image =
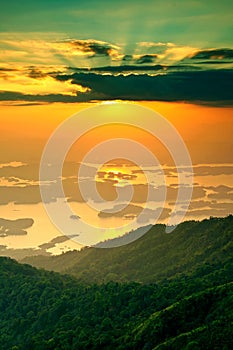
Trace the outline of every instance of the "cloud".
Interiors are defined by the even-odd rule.
[[[177,46],[173,43],[154,42],[139,42],[136,49],[136,54],[154,54],[158,55],[162,58],[166,57],[165,56],[166,51],[170,48],[174,48]]]
[[[233,209],[233,196],[230,198],[223,198],[219,197],[218,201],[213,199],[208,196],[207,197],[211,199],[211,201],[205,200],[192,201],[189,206],[189,211],[193,212],[192,211],[194,210],[204,208],[209,210],[211,209],[226,210],[226,214],[231,213]],[[225,199],[232,200],[232,202],[219,202],[219,200],[223,200]],[[182,206],[183,209],[187,208],[184,206]]]
[[[100,211],[97,215],[101,218],[118,217],[126,217],[126,218],[130,216],[131,218],[135,217],[140,214],[140,213],[143,209],[143,207],[131,204],[127,205],[123,210],[121,204],[117,205],[116,204],[113,208],[109,209],[105,209],[104,211]]]
[[[0,164],[0,169],[5,168],[15,168],[20,167],[25,165],[27,164],[19,161],[11,161],[13,162],[5,163]],[[15,172],[15,169],[14,170]]]
[[[28,77],[35,79],[39,79],[48,77],[47,76],[47,73],[43,72],[42,70],[37,67],[33,67],[29,69]]]
[[[163,209],[159,207],[155,209],[144,208],[143,206],[136,205],[130,204],[126,206],[126,207],[122,209],[122,205],[120,204],[119,204],[110,209],[107,209],[98,213],[98,216],[103,219],[113,217],[123,218],[129,220],[131,220],[137,217],[137,222],[140,224],[146,224],[155,219],[161,210],[162,210],[161,214],[159,218],[161,220],[168,218],[171,211],[171,209],[167,208],[163,208]],[[142,216],[138,217],[138,216],[142,211],[143,210]]]
[[[82,183],[86,197],[85,200],[82,196],[77,180],[77,176],[80,164],[75,162],[65,162],[62,173],[63,179],[64,194],[68,202],[75,202],[82,203],[89,201],[99,202],[92,189],[93,181],[93,177],[98,176],[96,186],[100,196],[106,201],[111,201],[116,200],[119,195],[118,202],[128,201],[130,189],[132,185],[133,196],[131,202],[136,205],[144,203],[148,201],[158,204],[163,201],[164,195],[166,191],[166,200],[169,205],[173,206],[178,194],[178,189],[177,184],[171,184],[167,187],[163,186],[156,187],[154,183],[148,185],[144,183],[139,183],[137,179],[137,174],[143,173],[143,170],[136,170],[130,167],[123,171],[119,170],[115,171],[98,171],[98,166],[82,165],[84,172],[83,177],[79,179]],[[41,198],[39,188],[38,163],[27,164],[18,162],[0,164],[0,204],[3,205],[10,203],[23,204],[36,204],[41,202]],[[210,208],[210,204],[214,201],[227,202],[233,200],[233,188],[229,186],[202,186],[195,183],[193,188],[192,201],[207,201],[202,203]],[[232,175],[233,171],[233,167],[224,165],[218,166],[199,166],[194,166],[195,176],[217,176],[223,174]],[[58,184],[56,179],[48,178],[48,183],[42,183],[41,186],[48,186],[46,202],[53,202],[60,198],[64,198],[63,194],[58,189]],[[175,167],[164,167],[165,175],[177,177]],[[151,176],[159,174],[161,170],[153,166],[150,171]],[[110,164],[111,168],[115,166],[119,167],[119,163],[115,164]],[[185,172],[187,168],[180,169]],[[187,188],[183,187],[184,193]],[[57,193],[55,198],[53,193]],[[201,183],[205,178],[201,179]],[[222,206],[220,202],[219,208]]]
[[[137,63],[137,59],[140,59],[141,56],[137,55],[136,58],[132,56],[131,62],[130,60],[126,63],[131,63],[129,64],[125,64],[124,60],[123,62],[124,64],[116,66],[105,66],[89,68],[80,68],[70,67],[70,70],[73,70],[74,72],[83,73],[93,73],[100,74],[109,73],[110,75],[129,74],[150,72],[152,74],[156,73],[160,71],[163,72],[169,70],[177,70],[177,66],[170,66],[157,64],[155,65],[139,65],[141,66],[134,65]],[[187,66],[179,66],[180,71],[183,67],[186,71],[187,70]]]
[[[42,201],[41,200],[39,185],[39,164],[35,163],[27,164],[19,162],[12,162],[10,163],[6,163],[0,164],[0,205],[4,205],[9,203],[22,204],[36,204]],[[80,165],[80,163],[72,162],[65,162],[62,170],[63,182],[66,196],[79,202],[83,202],[83,199],[77,185],[77,176]],[[63,194],[58,191],[56,179],[55,179],[48,174],[47,183],[42,183],[41,186],[47,186],[48,190],[48,195],[46,199],[49,202],[53,202],[58,198],[62,198]],[[84,175],[83,182],[95,175],[97,170],[94,166],[86,165],[82,164],[83,174]],[[57,188],[57,196],[55,199],[52,195]],[[87,182],[87,190],[89,187],[90,182]],[[51,164],[50,169],[54,166]]]
[[[0,164],[0,177],[9,178],[13,178],[11,177],[17,178],[22,180],[33,181],[38,181],[39,179],[39,165],[38,163],[34,163],[28,164],[20,162],[10,162],[12,163],[4,164]]]
[[[120,171],[107,171],[109,172],[103,171],[98,171],[97,174],[99,178],[104,179],[110,179],[127,180],[135,180],[137,177],[138,176],[130,173],[131,172],[127,173],[123,173]]]
[[[70,40],[65,42],[65,43],[70,44],[73,48],[73,49],[89,55],[92,57],[97,55],[111,57],[116,57],[118,56],[118,52],[120,48],[118,46],[102,41],[94,40],[90,39],[92,40]]]
[[[33,225],[34,221],[32,218],[28,218],[12,220],[8,220],[3,218],[0,218],[0,237],[2,237],[14,235],[26,235],[27,233],[26,229],[30,228]]]
[[[194,51],[195,53],[196,49],[195,47],[185,46],[175,46],[167,48],[165,52],[160,56],[162,60],[168,61],[175,62],[183,60],[186,56],[191,55]]]
[[[228,59],[232,60],[233,58],[233,50],[229,48],[222,48],[218,49],[214,48],[215,49],[200,50],[187,57],[187,58],[200,60],[198,59],[207,60],[219,60]]]
[[[223,208],[214,209],[210,208],[212,209],[204,209],[188,211],[186,214],[186,217],[193,217],[200,218],[204,217],[207,218],[212,216],[217,217],[224,217],[232,213],[230,211],[225,209],[226,208],[221,209]],[[179,212],[177,212],[177,215],[179,215]],[[181,211],[180,213],[182,214],[183,212]]]
[[[158,215],[161,209],[161,213],[158,218],[158,221],[163,221],[169,218],[171,211],[171,209],[169,208],[157,208],[155,209],[145,209],[140,217],[137,218],[137,222],[142,225],[144,225],[150,223],[151,221],[153,222]]]
[[[193,165],[193,175],[197,177],[213,176],[228,175],[233,175],[233,165],[229,164],[222,164],[216,163],[218,164],[202,165]],[[163,169],[165,175],[169,177],[177,177],[177,169],[174,167],[170,166]],[[179,167],[179,171],[183,173],[187,172],[188,171],[190,170],[184,167]],[[159,172],[159,170],[149,170],[152,172]],[[187,173],[187,177],[191,175]]]
[[[230,165],[223,165],[219,166],[213,165],[205,165],[195,166],[193,169],[195,177],[196,176],[211,176],[228,175],[232,175],[233,173],[233,166],[229,164]]]
[[[123,63],[127,62],[128,63],[132,61],[133,59],[133,55],[129,54],[127,54],[122,57],[122,61]]]
[[[158,56],[155,54],[145,54],[147,55],[142,55],[136,59],[136,63],[139,64],[143,64],[154,63],[155,60]]]
[[[158,60],[158,55],[156,54],[141,54],[129,55],[127,54],[123,56],[122,61],[122,68],[125,66],[123,65],[128,63],[134,64],[152,64],[154,63],[157,58]],[[132,71],[137,67],[131,66]]]
[[[185,45],[176,45],[175,43],[167,42],[169,43],[155,42],[141,42],[140,44],[139,42],[136,50],[136,54],[142,54],[142,52],[145,56],[147,54],[156,55],[159,61],[170,64],[176,62],[177,62],[183,59],[189,55],[191,56],[193,53],[197,52],[198,48],[196,47]]]
[[[220,185],[216,187],[212,186],[211,186],[207,188],[217,193],[226,193],[233,192],[233,187],[231,187],[223,185]]]
[[[209,193],[208,196],[209,199],[217,201],[222,200],[233,201],[233,187],[226,186],[222,185],[215,187],[212,186],[207,188],[213,192],[214,193]],[[231,203],[232,211],[233,209],[233,203]],[[221,206],[221,203],[219,203],[219,206]]]
[[[38,186],[33,186],[29,185],[24,187],[16,186],[8,187],[10,186],[0,186],[0,205],[5,205],[9,203],[22,204],[36,204],[40,202],[41,202],[41,198],[39,188]]]
[[[63,94],[57,93],[59,94],[26,94],[15,91],[0,91],[0,101],[21,101],[25,102],[21,105],[25,105],[26,102],[37,102],[39,104],[42,102],[52,103],[55,102],[74,103],[78,102],[91,101],[88,95],[87,99],[85,95],[84,94],[81,98],[76,95]]]
[[[232,104],[233,76],[233,70],[225,70],[215,70],[191,72],[173,72],[166,74],[160,74],[153,76],[146,74],[131,74],[126,76],[122,75],[115,76],[107,75],[102,75],[91,73],[75,73],[71,75],[57,75],[56,79],[60,81],[65,81],[70,80],[72,84],[76,84],[90,89],[89,92],[77,95],[77,101],[80,99],[86,101],[87,99],[108,100],[116,99],[129,100],[146,100],[175,101],[206,102],[211,102],[216,104],[220,102],[227,105]]]
[[[141,42],[137,44],[135,50],[130,49],[126,50],[123,45],[118,45],[104,41],[91,39],[83,40],[79,39],[55,40],[13,40],[4,37],[0,42],[3,58],[9,64],[3,63],[0,69],[0,81],[1,87],[0,100],[10,103],[12,101],[19,105],[35,104],[59,102],[86,102],[118,99],[123,100],[187,101],[194,103],[224,106],[225,105],[232,105],[232,71],[224,62],[231,62],[233,55],[233,50],[229,48],[221,48],[205,49],[184,45],[177,45],[173,43],[149,42]],[[210,65],[212,61],[217,63],[217,67]],[[34,65],[30,66],[33,58]]]
[[[68,236],[58,236],[54,238],[50,241],[46,243],[39,245],[40,250],[43,255],[45,254],[47,250],[53,248],[58,244],[69,241],[71,239],[69,238],[80,236],[77,234],[66,237]]]
[[[192,201],[189,206],[189,210],[194,210],[202,208],[208,208],[209,210],[211,203],[210,201],[203,200],[199,200],[197,201]],[[186,209],[186,206],[180,206],[184,209]]]
[[[58,68],[54,67],[55,70],[50,69],[42,67],[29,67],[24,69],[19,69],[16,71],[8,73],[4,73],[3,77],[0,73],[0,83],[4,88],[5,91],[12,92],[16,91],[23,94],[28,90],[28,95],[32,96],[42,94],[40,95],[49,94],[61,94],[65,95],[76,96],[79,91],[84,92],[89,90],[80,86],[76,86],[72,84],[69,80],[65,82],[60,82],[53,78],[53,74],[62,74],[65,68]],[[25,90],[25,86],[27,87]]]
[[[28,163],[16,162],[12,162],[7,164],[0,164],[0,177],[16,177],[22,180],[33,181],[39,181],[39,168],[40,164],[36,162],[27,164]],[[63,163],[62,174],[65,178],[73,176],[77,176],[80,167],[80,163],[69,161]],[[91,177],[95,175],[97,170],[95,166],[88,165],[86,164],[82,164],[82,172],[85,177]],[[50,171],[57,164],[50,164]],[[53,179],[48,176],[48,180],[55,180]]]
[[[119,46],[103,41],[91,39],[86,40],[74,39],[61,40],[27,39],[25,38],[24,40],[20,39],[19,40],[11,39],[4,39],[0,40],[1,55],[3,62],[12,62],[17,63],[21,62],[30,64],[32,61],[32,57],[34,63],[47,64],[58,64],[62,62],[66,62],[73,61],[74,58],[78,58],[84,64],[86,58],[92,58],[97,56],[108,57],[114,59],[118,58],[121,49]]]

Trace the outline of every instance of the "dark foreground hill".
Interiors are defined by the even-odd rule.
[[[0,350],[66,350],[117,349],[121,350],[178,349],[228,350],[232,349],[233,299],[233,286],[230,275],[233,267],[230,260],[225,264],[218,262],[209,271],[200,269],[193,274],[177,276],[170,280],[164,279],[158,283],[146,284],[132,282],[128,283],[109,282],[105,284],[83,284],[73,277],[43,270],[38,270],[28,265],[22,265],[8,258],[0,258]]]
[[[200,222],[196,221],[188,221],[181,224],[170,234],[165,233],[165,225],[156,225],[151,228],[149,232],[135,242],[121,247],[105,249],[97,248],[85,248],[79,252],[75,251],[52,257],[37,256],[24,259],[23,262],[29,263],[34,266],[72,275],[81,281],[87,283],[105,283],[109,281],[127,282],[132,281],[147,283],[157,282],[165,278],[172,279],[184,275],[188,276],[202,274],[219,274],[226,269],[231,275],[231,271],[226,268],[232,264],[233,250],[233,216],[229,216],[225,218],[213,218],[204,220]]]

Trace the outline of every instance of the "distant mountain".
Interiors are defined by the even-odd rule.
[[[85,248],[80,251],[73,251],[57,256],[50,257],[38,256],[25,258],[22,262],[28,263],[36,267],[42,268],[72,275],[81,281],[87,283],[101,283],[111,281],[125,282],[132,281],[147,283],[157,282],[165,278],[169,279],[173,279],[182,275],[205,274],[216,274],[230,264],[232,264],[233,250],[233,216],[231,215],[225,218],[212,218],[201,221],[189,221],[179,224],[172,233],[166,234],[164,225],[155,225],[142,237],[130,244],[114,248],[105,249],[97,248]]]

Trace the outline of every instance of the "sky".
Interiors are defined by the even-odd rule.
[[[191,203],[184,219],[201,219],[212,216],[225,216],[233,212],[232,105],[233,78],[232,73],[233,51],[232,38],[233,8],[230,1],[129,1],[50,1],[9,1],[1,4],[0,23],[0,96],[1,145],[0,164],[0,254],[20,257],[29,254],[55,254],[71,249],[78,249],[86,243],[78,229],[69,232],[70,240],[49,218],[43,205],[40,193],[39,169],[44,147],[56,128],[76,113],[91,107],[108,106],[113,115],[115,106],[140,106],[161,114],[180,134],[189,152],[193,166],[193,194]],[[179,189],[185,183],[179,184],[173,157],[163,144],[146,129],[146,110],[142,118],[145,123],[144,129],[118,123],[102,126],[86,132],[74,144],[66,155],[62,177],[66,201],[71,205],[74,214],[68,217],[71,226],[85,220],[93,223],[96,233],[85,240],[87,244],[116,237],[129,231],[128,224],[135,222],[135,228],[152,223],[161,208],[160,222],[166,223],[171,215]],[[162,172],[154,163],[145,168],[151,182],[148,184],[139,166],[124,159],[111,159],[105,164],[86,164],[83,160],[86,154],[101,142],[122,137],[135,141],[142,145],[157,158],[165,175],[166,184],[162,183]],[[78,186],[77,173],[82,163],[91,171],[85,179],[88,199],[82,200]],[[105,207],[94,211],[92,205],[98,202],[93,193],[87,192],[93,182],[97,184],[98,192],[107,200]],[[126,200],[116,199],[116,192],[126,193],[131,185],[136,193],[129,204],[122,209],[120,205],[126,204]],[[158,198],[149,201],[144,221],[137,221],[137,217],[145,206],[148,187]],[[166,185],[167,196],[164,206],[158,196]],[[60,201],[62,197],[50,198],[51,207]],[[91,113],[86,119],[86,125],[92,124],[93,119]],[[188,178],[188,172],[184,169],[184,183]],[[180,213],[184,210],[181,202]],[[77,125],[77,132],[82,128]],[[130,120],[126,115],[126,122]]]

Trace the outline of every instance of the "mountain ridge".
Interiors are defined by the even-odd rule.
[[[172,278],[181,274],[191,274],[199,269],[207,268],[207,270],[217,264],[224,266],[226,264],[231,262],[233,247],[232,235],[233,231],[233,216],[231,215],[225,218],[215,218],[205,219],[201,221],[186,221],[177,226],[175,230],[170,234],[165,233],[165,225],[160,224],[154,226],[143,236],[130,244],[119,247],[106,249],[96,248],[84,248],[80,251],[76,251],[68,252],[58,256],[48,257],[43,257],[37,256],[23,259],[22,262],[31,264],[36,267],[72,275],[84,282],[104,283],[113,280],[118,282],[135,281],[145,283],[151,283],[166,278]]]

